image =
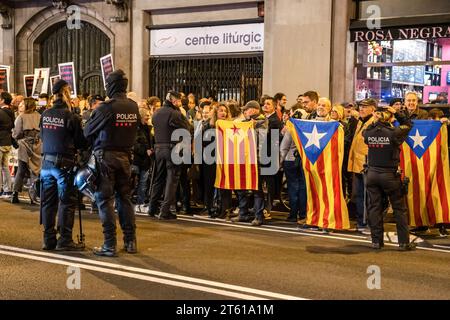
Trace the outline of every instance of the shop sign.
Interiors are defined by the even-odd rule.
[[[389,28],[373,29],[355,30],[351,30],[351,41],[354,42],[386,41],[401,40],[430,39],[443,38],[450,38],[450,24],[444,24],[442,25],[416,27],[405,27]]]
[[[243,52],[263,51],[264,41],[264,23],[254,23],[252,24],[243,24],[203,27],[164,29],[159,29],[151,30],[150,35],[150,55],[154,56],[171,55],[201,54],[220,53]]]

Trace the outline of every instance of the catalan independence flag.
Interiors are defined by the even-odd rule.
[[[215,187],[220,189],[243,190],[258,190],[258,185],[257,148],[256,134],[253,126],[253,122],[236,122],[224,120],[218,120],[216,123],[216,174]]]
[[[440,123],[440,121],[430,120],[414,120],[412,129],[410,131],[406,140],[401,147],[400,164],[404,175],[410,179],[407,197],[407,203],[409,211],[410,221],[410,225],[415,227],[422,226],[433,226],[437,223],[450,223],[450,214],[449,210],[450,204],[450,184],[449,159],[447,141],[448,137],[447,126]]]
[[[302,159],[305,175],[307,191],[307,219],[306,224],[331,229],[349,229],[350,225],[347,207],[344,197],[342,187],[342,177],[341,173],[344,151],[344,132],[339,122],[333,121],[328,122],[318,121],[310,121],[291,119],[287,125]]]

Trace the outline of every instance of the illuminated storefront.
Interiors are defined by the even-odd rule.
[[[388,103],[394,98],[403,98],[406,92],[415,91],[424,104],[433,103],[448,103],[448,97],[450,93],[450,28],[448,10],[431,16],[431,11],[437,9],[429,6],[430,16],[423,14],[419,16],[415,14],[414,8],[409,8],[405,5],[394,7],[393,2],[381,1],[360,1],[359,13],[365,13],[370,12],[370,5],[379,7],[381,13],[389,12],[377,20],[367,15],[351,22],[350,40],[355,43],[354,97],[357,101],[366,98],[374,98],[383,103]],[[443,8],[450,9],[450,4],[442,1],[436,1]]]

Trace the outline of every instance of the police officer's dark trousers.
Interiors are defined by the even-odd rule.
[[[97,189],[95,195],[103,228],[104,238],[104,245],[111,248],[115,248],[117,243],[116,234],[116,222],[114,208],[114,201],[116,201],[116,206],[119,217],[119,222],[123,232],[125,243],[136,239],[135,231],[136,229],[134,208],[131,199],[131,193],[130,178],[131,174],[130,155],[128,152],[118,151],[111,151],[105,150],[102,157],[96,152],[96,157],[99,163],[100,175]]]
[[[162,195],[164,194],[164,199],[160,207],[160,214],[165,215],[170,215],[170,206],[175,204],[177,188],[180,176],[181,169],[179,165],[175,165],[172,161],[171,156],[172,145],[168,144],[156,144],[155,149],[156,169],[154,182],[149,209],[149,213],[153,214],[157,214],[157,204]]]
[[[60,235],[58,242],[61,245],[66,245],[72,241],[72,231],[74,223],[74,215],[77,201],[76,192],[73,181],[73,175],[72,166],[62,167],[57,166],[54,162],[44,160],[41,172],[41,209],[42,223],[44,227],[44,242],[49,245],[56,245],[56,239],[57,231],[55,228],[56,216],[58,213],[58,231]]]
[[[368,215],[372,238],[372,243],[383,243],[383,236],[384,232],[383,223],[383,194],[387,195],[392,205],[396,222],[399,244],[409,244],[408,222],[407,211],[402,192],[402,184],[396,169],[370,167],[368,170],[367,177],[367,188],[369,199]]]

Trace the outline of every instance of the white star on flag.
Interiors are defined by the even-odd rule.
[[[315,124],[311,133],[302,132],[308,139],[308,141],[305,147],[304,146],[305,149],[313,145],[320,149],[320,139],[321,139],[327,134],[325,133],[318,133],[316,125]]]
[[[423,144],[423,140],[426,139],[427,136],[420,136],[418,129],[416,129],[416,132],[414,136],[409,136],[414,142],[413,149],[414,149],[418,146],[419,146],[423,149],[425,149],[424,145]]]

